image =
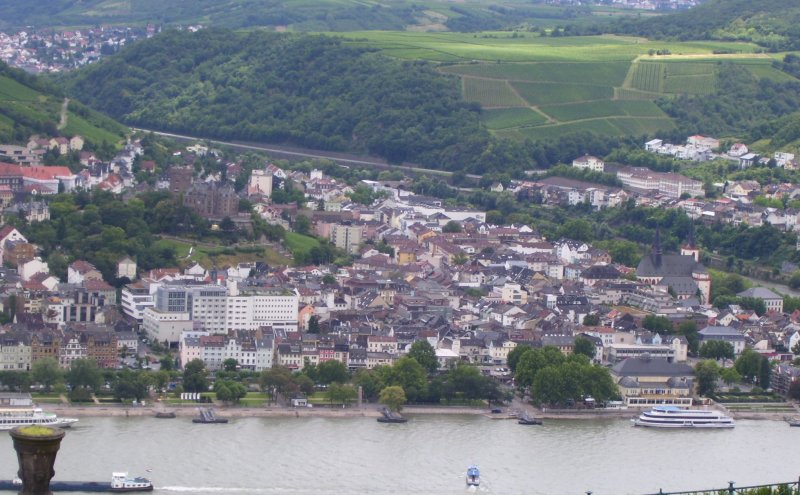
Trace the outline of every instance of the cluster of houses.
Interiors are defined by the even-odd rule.
[[[734,306],[719,311],[708,304],[713,288],[691,233],[677,253],[664,252],[657,235],[650,253],[635,268],[614,264],[606,251],[568,239],[547,239],[528,226],[487,224],[485,211],[450,206],[437,199],[408,193],[397,182],[363,181],[378,199],[369,206],[353,202],[348,195],[352,188],[316,170],[310,172],[286,171],[267,163],[250,177],[241,196],[251,199],[255,211],[269,222],[292,222],[300,214],[297,206],[270,204],[274,188],[290,183],[305,193],[311,230],[353,255],[353,266],[270,267],[260,262],[205,267],[198,264],[141,271],[130,257],[119,260],[114,278],[131,280],[121,288],[121,297],[96,268],[82,259],[70,263],[66,282],[52,275],[32,244],[13,226],[0,229],[0,256],[7,268],[0,272],[0,298],[11,321],[0,328],[0,370],[24,370],[41,357],[55,357],[65,368],[74,358],[93,358],[103,367],[120,366],[120,353],[136,351],[138,334],[176,349],[182,363],[201,358],[212,371],[231,358],[245,369],[261,370],[280,365],[296,370],[336,358],[353,371],[392,364],[417,340],[429,341],[443,367],[456,360],[490,366],[506,365],[508,353],[519,345],[554,346],[570,354],[579,335],[595,343],[595,361],[609,366],[629,406],[685,402],[692,391],[692,372],[688,364],[688,342],[682,336],[654,334],[642,327],[646,314],[664,315],[676,328],[686,321],[696,322],[702,340],[725,340],[739,353],[747,346],[777,361],[792,361],[789,351],[800,339],[800,313],[783,314],[782,298],[765,289],[754,289],[739,296],[762,299],[769,311],[763,317]],[[238,163],[227,163],[227,177],[196,178],[188,169],[193,158],[213,151],[198,145],[183,154],[185,165],[172,167],[158,181],[186,193],[183,200],[203,194],[207,203],[191,198],[187,204],[210,218],[219,217],[241,197],[231,191],[231,182],[241,171]],[[794,369],[786,362],[775,370],[787,370],[789,383]]]
[[[28,29],[11,34],[0,32],[0,60],[10,65],[32,73],[59,72],[74,69],[99,60],[102,56],[110,54],[137,40],[151,37],[160,31],[160,27],[149,24],[144,27],[139,26],[121,27],[101,26],[78,30],[61,31]]]

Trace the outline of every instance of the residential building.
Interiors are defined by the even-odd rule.
[[[759,299],[763,301],[767,311],[779,313],[783,313],[783,297],[764,287],[753,287],[737,294],[738,297]]]
[[[588,155],[585,155],[580,157],[573,160],[572,165],[573,167],[583,169],[587,169],[596,172],[604,172],[604,164],[603,160],[597,157]]]
[[[364,226],[350,223],[336,224],[331,226],[330,235],[331,242],[337,247],[344,250],[350,254],[357,254],[360,245],[363,241],[363,234]]]
[[[746,340],[743,334],[737,330],[729,326],[708,326],[699,331],[699,334],[701,343],[709,341],[721,341],[729,343],[733,348],[734,354],[738,356],[744,351]]]

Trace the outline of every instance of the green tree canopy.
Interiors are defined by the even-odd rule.
[[[380,392],[379,402],[383,404],[391,411],[396,412],[400,411],[407,400],[404,390],[401,386],[394,385],[386,387]]]
[[[433,373],[438,369],[439,365],[435,350],[427,340],[416,340],[411,346],[408,352],[408,356],[416,361],[429,373]]]
[[[728,342],[717,340],[704,341],[699,350],[700,357],[717,360],[726,359],[734,359],[734,350],[733,345]]]
[[[95,360],[87,359],[77,359],[70,364],[70,368],[65,377],[73,390],[77,388],[83,388],[95,391],[99,390],[103,382],[103,375]]]
[[[208,373],[205,367],[205,363],[200,359],[195,359],[184,365],[183,380],[183,388],[185,392],[196,393],[206,392],[209,386],[207,377]]]
[[[350,376],[347,367],[341,362],[337,360],[330,360],[320,363],[317,367],[317,378],[319,383],[326,384],[336,383],[343,384],[349,381]]]
[[[582,336],[577,336],[574,343],[573,353],[585,355],[587,357],[591,360],[595,359],[597,349],[594,344],[589,338]]]
[[[44,386],[46,391],[50,391],[52,386],[63,381],[64,375],[57,361],[53,358],[42,358],[34,361],[31,368],[33,381]]]
[[[706,396],[715,394],[717,386],[717,381],[720,377],[720,369],[716,362],[712,360],[706,360],[704,361],[700,361],[695,367],[695,374],[697,381],[697,394]]]

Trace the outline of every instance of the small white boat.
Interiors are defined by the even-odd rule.
[[[480,486],[480,475],[478,467],[474,465],[468,468],[466,476],[466,482],[467,486]]]
[[[651,410],[642,412],[639,417],[632,420],[635,426],[663,428],[733,428],[735,424],[732,418],[714,410],[701,410],[681,408],[676,406],[655,406]]]

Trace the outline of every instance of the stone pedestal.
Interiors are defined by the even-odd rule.
[[[22,495],[50,495],[50,481],[55,473],[53,468],[60,445],[65,433],[62,429],[38,426],[16,427],[10,431],[13,441],[14,448],[17,453],[19,467],[18,475],[22,482],[22,490],[18,493]]]

